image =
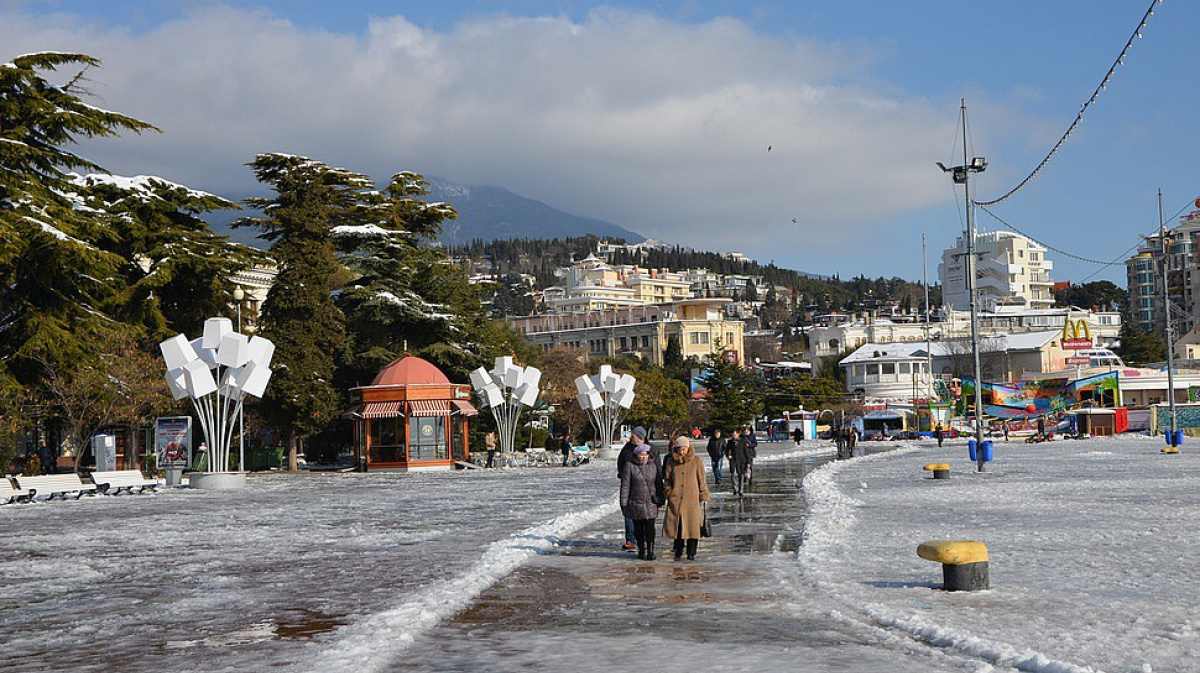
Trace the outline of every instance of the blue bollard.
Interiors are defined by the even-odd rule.
[[[977,443],[975,439],[970,439],[968,442],[969,457],[972,462],[978,461],[977,454],[976,445]]]
[[[982,444],[982,453],[984,462],[991,462],[994,457],[994,444],[992,440],[984,440]]]

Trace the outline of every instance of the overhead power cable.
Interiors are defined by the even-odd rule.
[[[1039,175],[1052,158],[1083,121],[1084,114],[1090,106],[1094,104],[1112,79],[1119,67],[1123,65],[1125,60],[1135,41],[1141,38],[1143,31],[1146,27],[1149,17],[1153,15],[1155,4],[1161,4],[1162,0],[1152,0],[1148,8],[1122,50],[1090,97],[1081,107],[1074,120],[1046,156],[1028,176],[1007,193],[996,199],[989,201],[972,201],[979,206],[991,206],[1002,202],[1014,195]]]

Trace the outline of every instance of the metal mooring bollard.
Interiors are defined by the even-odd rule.
[[[972,591],[985,590],[989,588],[987,547],[982,543],[975,541],[957,541],[935,540],[921,543],[917,549],[918,557],[943,564],[944,589],[948,591]]]

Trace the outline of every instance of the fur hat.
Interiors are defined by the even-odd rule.
[[[691,444],[690,440],[687,436],[681,435],[675,439],[673,444],[673,448],[683,448],[687,447],[690,448]]]

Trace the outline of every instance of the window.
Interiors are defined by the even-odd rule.
[[[881,375],[895,375],[895,363],[881,363]]]
[[[623,351],[628,350],[628,341],[627,337],[622,336],[620,339],[620,349]]]
[[[898,363],[898,373],[902,375],[907,375],[912,373],[912,364],[905,362],[903,363]]]
[[[420,460],[447,459],[446,428],[445,423],[448,416],[420,416],[409,418],[409,442],[408,453],[410,461]]]
[[[649,348],[650,344],[649,335],[645,335],[641,337],[641,344],[642,348]]]
[[[370,455],[371,462],[385,463],[402,461],[404,457],[404,418],[392,418],[374,419],[369,421]]]

